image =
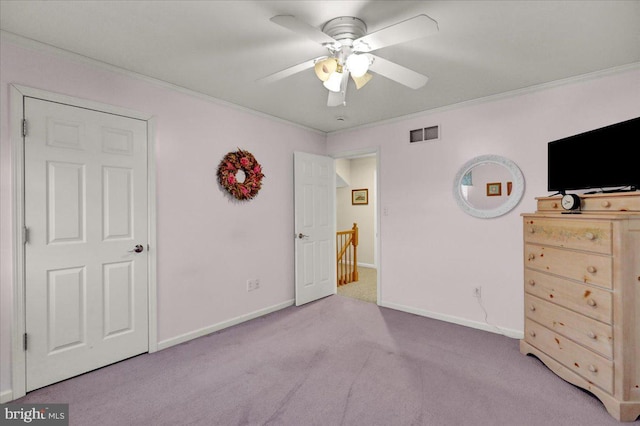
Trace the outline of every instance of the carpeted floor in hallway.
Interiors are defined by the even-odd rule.
[[[342,286],[338,286],[338,295],[353,298],[372,303],[377,303],[377,269],[373,268],[369,268],[359,267],[358,270],[359,276],[359,280]]]

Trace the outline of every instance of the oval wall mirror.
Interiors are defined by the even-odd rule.
[[[524,193],[524,178],[522,172],[514,162],[504,157],[493,155],[484,155],[473,158],[463,165],[456,175],[453,186],[453,195],[461,209],[472,216],[482,218],[491,218],[503,215],[514,209],[520,201]]]

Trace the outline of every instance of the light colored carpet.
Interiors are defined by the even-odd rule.
[[[15,403],[69,403],[69,425],[74,426],[457,426],[619,426],[596,398],[560,379],[534,357],[519,354],[518,340],[495,334],[380,307],[376,305],[336,295],[298,307],[290,307],[263,317],[151,354],[145,354],[30,393]]]
[[[357,299],[372,303],[377,303],[377,269],[358,267],[359,276],[359,280],[342,286],[338,286],[338,295]]]

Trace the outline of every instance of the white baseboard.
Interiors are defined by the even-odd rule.
[[[12,390],[6,390],[8,391],[4,391],[0,392],[0,404],[3,404],[9,402],[13,400],[13,394]]]
[[[465,326],[507,336],[508,337],[516,339],[523,339],[525,335],[523,331],[494,326],[484,323],[470,320],[458,317],[429,311],[398,304],[385,302],[380,302],[379,306],[401,311],[425,317]]]
[[[241,323],[285,308],[293,305],[295,301],[292,299],[278,304],[246,314],[212,325],[165,340],[158,342],[157,349],[162,350],[181,343],[200,337],[207,335],[212,333]]]

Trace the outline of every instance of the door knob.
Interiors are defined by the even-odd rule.
[[[144,247],[142,245],[138,244],[139,245],[136,245],[134,249],[129,251],[129,252],[133,252],[140,253],[144,250]]]
[[[301,233],[299,233],[297,237],[300,239],[302,239],[306,237],[307,237],[309,236]]]

